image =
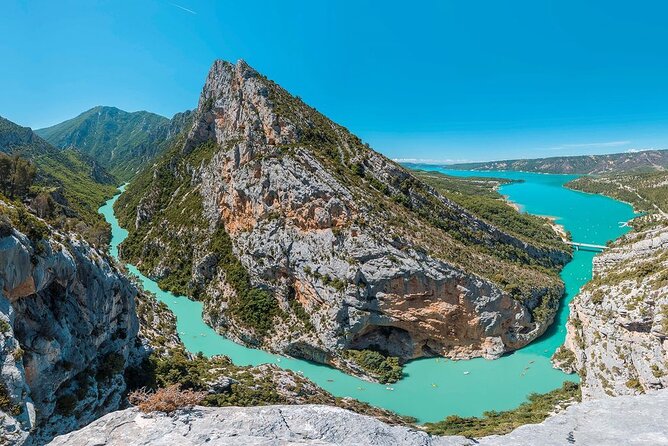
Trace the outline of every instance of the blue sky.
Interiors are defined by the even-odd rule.
[[[60,122],[96,105],[113,105],[130,111],[147,110],[168,116],[195,105],[207,71],[214,58],[233,60],[241,58],[364,139],[390,157],[438,160],[477,160],[615,152],[647,148],[668,148],[668,3],[657,1],[500,1],[452,0],[401,2],[342,1],[86,0],[4,0],[0,17],[0,114],[18,123],[36,128]]]

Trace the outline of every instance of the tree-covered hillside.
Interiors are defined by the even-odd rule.
[[[96,212],[101,204],[116,192],[116,180],[92,159],[74,150],[58,150],[38,136],[30,128],[20,126],[0,117],[0,153],[6,154],[4,164],[8,166],[24,166],[18,159],[26,160],[35,169],[34,182],[19,181],[22,190],[24,184],[28,184],[29,190],[20,194],[12,193],[12,187],[4,189],[11,199],[17,198],[29,201],[33,205],[39,204],[42,216],[55,225],[66,228],[78,227],[78,231],[88,236],[94,228],[96,233],[100,233],[102,227],[106,227],[103,218]]]
[[[668,172],[657,172],[653,173],[598,176],[592,176],[582,177],[567,183],[568,187],[590,193],[602,194],[632,204],[636,210],[640,212],[651,213],[668,210]]]
[[[529,242],[538,245],[543,244],[563,249],[563,243],[558,234],[551,228],[549,219],[519,212],[511,207],[496,189],[501,185],[511,183],[511,179],[475,177],[464,178],[449,176],[438,172],[417,170],[412,173],[420,179],[433,187],[442,195],[478,215],[485,220],[503,230]]]
[[[128,181],[146,164],[165,149],[163,143],[178,132],[183,124],[186,113],[177,114],[172,120],[153,113],[142,111],[130,113],[114,107],[98,106],[81,114],[74,118],[51,127],[37,130],[36,133],[58,148],[75,148],[93,158],[121,181]]]

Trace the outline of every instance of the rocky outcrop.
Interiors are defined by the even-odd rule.
[[[361,446],[498,445],[533,446],[539,444],[549,446],[561,446],[571,444],[594,445],[668,445],[668,429],[665,420],[668,415],[668,392],[663,391],[650,395],[610,399],[576,404],[538,425],[525,425],[506,435],[489,437],[473,440],[462,437],[432,437],[421,431],[399,426],[390,426],[372,418],[329,406],[279,406],[240,408],[210,408],[198,407],[169,415],[161,413],[143,414],[133,408],[109,414],[81,430],[55,439],[50,446],[125,446],[166,444],[203,445],[323,445]]]
[[[237,341],[317,361],[334,363],[342,350],[372,348],[402,359],[439,355],[460,358],[479,356],[493,358],[524,345],[543,333],[553,317],[564,288],[555,271],[569,259],[568,253],[509,235],[444,197],[399,166],[367,147],[357,138],[243,63],[216,62],[208,76],[191,129],[168,154],[132,184],[118,202],[117,215],[131,234],[121,248],[122,256],[169,289],[204,300],[206,322]]]
[[[124,445],[185,444],[194,446],[199,445],[286,445],[301,444],[326,445],[374,445],[381,446],[409,445],[413,446],[458,445],[471,444],[462,437],[450,440],[431,437],[424,432],[397,426],[391,426],[372,418],[329,406],[310,405],[306,406],[279,406],[236,408],[215,408],[197,407],[170,415],[159,413],[145,415],[133,408],[113,413],[77,432],[55,439],[50,446],[67,445]]]
[[[42,240],[30,240],[15,228],[0,235],[0,444],[43,444],[55,435],[76,429],[117,408],[125,388],[124,369],[137,360],[136,344],[138,327],[134,299],[138,291],[102,254],[72,234],[50,233]],[[12,211],[12,206],[3,208]]]
[[[661,221],[647,229],[632,232],[618,241],[609,249],[594,258],[594,279],[584,287],[571,303],[566,344],[556,355],[557,363],[563,370],[580,373],[583,398],[593,398],[641,393],[668,387],[668,230]]]

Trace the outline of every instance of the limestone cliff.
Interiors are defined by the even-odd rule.
[[[357,138],[242,62],[232,64],[217,60],[208,75],[192,125],[168,153],[133,182],[117,204],[117,213],[130,235],[121,248],[121,255],[168,289],[205,301],[205,319],[215,328],[238,341],[289,354],[346,367],[340,356],[341,350],[370,348],[405,359],[429,355],[443,355],[460,358],[478,356],[493,358],[524,345],[542,334],[552,319],[564,288],[555,272],[570,258],[562,247],[505,232],[449,200],[399,166],[368,147]],[[546,224],[546,240],[554,236]]]
[[[570,305],[567,339],[565,345],[555,356],[557,364],[566,371],[578,372],[582,380],[582,393],[584,398],[636,394],[668,387],[668,229],[659,215],[643,218],[649,220],[659,219],[645,228],[631,233],[614,243],[611,248],[594,258],[594,277],[574,299]],[[638,226],[649,223],[635,221]]]
[[[432,437],[421,431],[399,426],[390,426],[373,418],[326,406],[277,406],[242,408],[209,408],[199,407],[169,415],[160,413],[142,414],[133,408],[110,414],[81,430],[55,439],[50,446],[125,446],[171,444],[222,446],[287,445],[397,446],[462,446],[483,445],[544,446],[583,445],[638,445],[655,446],[668,444],[668,430],[665,420],[668,415],[668,391],[663,391],[651,395],[631,396],[576,404],[537,425],[525,425],[506,435],[485,437],[475,440],[462,437]]]
[[[0,319],[0,444],[43,444],[55,435],[76,429],[117,408],[125,388],[124,369],[136,360],[138,323],[134,299],[138,291],[103,255],[73,234],[55,232],[17,205],[0,202]]]

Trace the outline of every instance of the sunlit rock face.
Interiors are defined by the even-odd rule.
[[[661,224],[652,228],[628,234],[594,259],[594,279],[572,300],[566,345],[557,356],[557,364],[566,371],[579,372],[582,382],[583,397],[587,399],[621,395],[631,395],[661,389],[668,386],[668,230]]]
[[[339,353],[346,349],[375,349],[405,360],[424,356],[441,355],[455,358],[494,357],[525,345],[544,332],[553,317],[564,288],[558,277],[526,266],[529,262],[555,269],[570,259],[565,252],[528,243],[502,231],[446,199],[398,165],[370,149],[357,138],[245,64],[216,61],[209,72],[192,126],[173,150],[139,181],[143,190],[129,188],[127,200],[118,203],[132,234],[121,249],[122,255],[152,277],[168,283],[177,270],[184,270],[188,284],[176,289],[205,300],[205,321],[234,340],[270,350],[343,366]],[[222,227],[231,240],[233,254],[248,273],[253,286],[269,291],[279,308],[268,332],[260,333],[233,311],[233,303],[244,299],[212,249],[215,231]],[[501,271],[515,283],[501,285],[495,276]],[[513,258],[509,252],[527,257],[526,264]],[[544,308],[542,320],[534,316],[537,307]],[[199,214],[189,222],[192,208]],[[175,218],[181,208],[188,214]]]

